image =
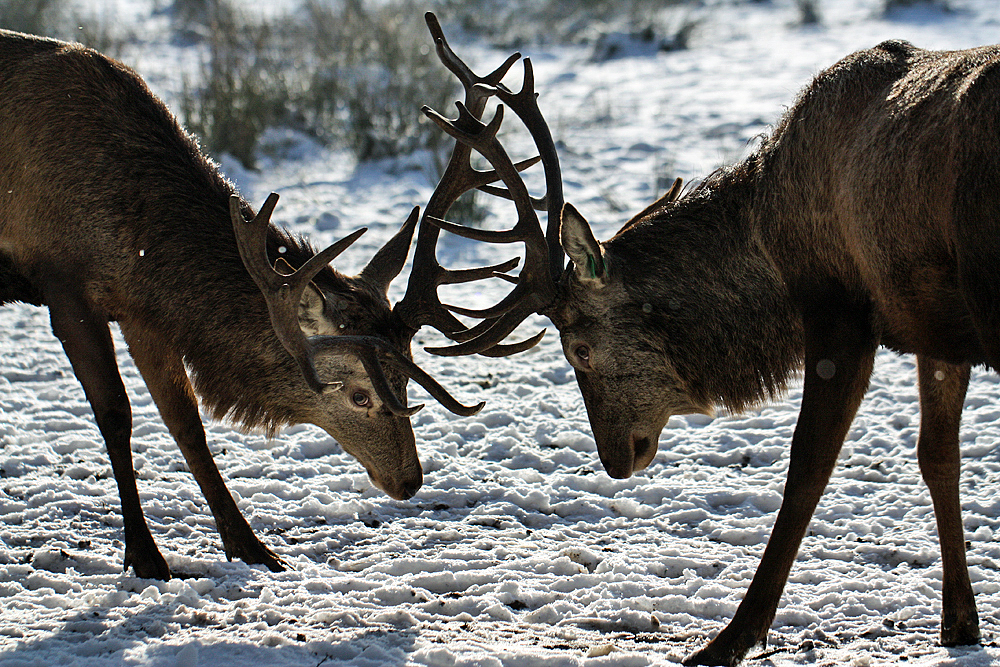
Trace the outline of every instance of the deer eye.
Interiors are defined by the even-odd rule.
[[[590,356],[591,352],[589,347],[585,345],[579,345],[574,350],[574,355],[577,361],[583,368],[588,369],[590,368]]]
[[[356,406],[364,408],[369,406],[371,401],[369,396],[366,392],[360,391],[355,391],[352,395],[352,401]]]

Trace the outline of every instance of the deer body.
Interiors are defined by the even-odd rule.
[[[228,556],[282,570],[283,562],[256,538],[233,501],[207,447],[195,392],[215,418],[227,417],[247,428],[262,428],[272,433],[285,424],[313,423],[331,434],[364,465],[375,483],[395,498],[408,498],[420,487],[422,476],[409,419],[385,410],[361,362],[347,354],[318,358],[314,366],[343,390],[315,392],[276,335],[260,290],[244,266],[234,233],[253,213],[169,113],[131,69],[80,46],[0,30],[0,299],[48,306],[53,326],[85,391],[106,442],[121,497],[126,539],[125,565],[144,577],[169,578],[169,569],[151,537],[140,508],[129,448],[132,415],[118,371],[108,322],[116,320],[150,392],[211,507]],[[409,236],[395,243],[391,260],[381,251],[362,275],[348,278],[323,265],[308,287],[299,315],[304,335],[375,336],[408,360],[412,331],[393,315],[383,289],[403,265]],[[268,264],[280,257],[298,268],[316,253],[307,245],[268,224],[265,241]],[[388,383],[405,397],[406,376],[390,368]]]
[[[547,196],[533,201],[496,138],[502,107],[487,124],[478,112],[461,108],[457,121],[429,114],[449,133],[490,160],[507,189],[490,191],[516,201],[519,221],[510,231],[484,232],[449,223],[435,223],[461,236],[495,243],[525,242],[526,261],[511,295],[484,311],[452,310],[485,320],[475,327],[446,334],[459,344],[433,351],[442,354],[506,354],[498,344],[532,311],[548,316],[559,330],[565,355],[574,367],[602,462],[610,476],[624,479],[653,461],[661,431],[671,415],[711,411],[720,404],[735,412],[779,396],[792,376],[804,369],[802,404],[793,437],[783,502],[757,572],[732,622],[687,664],[734,665],[765,638],[796,554],[866,389],[879,346],[916,355],[922,419],[917,448],[920,468],[934,503],[943,564],[941,643],[948,645],[977,643],[980,629],[967,568],[959,496],[959,423],[972,364],[1000,370],[1000,150],[1000,45],[952,52],[929,52],[894,40],[849,56],[816,77],[762,145],[741,163],[719,171],[682,197],[680,181],[605,242],[598,242],[585,219],[570,204],[562,205],[557,152],[536,104],[530,67],[520,94],[496,85],[482,87],[516,112],[533,136],[546,172]],[[546,204],[550,213],[545,236],[531,210]],[[561,271],[563,252],[572,262]],[[439,52],[449,51],[439,36]]]
[[[979,272],[995,273],[998,246],[987,231],[996,224],[998,207],[990,194],[1000,181],[1000,160],[987,146],[998,130],[997,100],[1000,95],[1000,50],[996,46],[949,54],[926,52],[904,43],[890,42],[849,57],[820,76],[778,128],[757,169],[774,184],[759,190],[774,192],[756,215],[764,242],[794,295],[809,289],[810,267],[795,264],[813,255],[817,268],[872,305],[872,325],[880,343],[900,352],[922,354],[954,363],[997,363],[996,322],[983,319],[996,292],[980,282]]]
[[[784,500],[759,568],[732,622],[706,647],[688,659],[689,664],[736,664],[750,648],[764,641],[797,550],[865,392],[878,346],[917,355],[922,418],[917,457],[935,506],[943,561],[942,644],[977,643],[978,622],[966,565],[958,490],[960,417],[971,365],[984,364],[1000,371],[1000,240],[996,237],[1000,215],[1000,154],[994,149],[1000,126],[1000,47],[945,53],[923,51],[903,42],[888,42],[850,56],[818,76],[758,151],[739,164],[711,176],[688,195],[645,211],[608,242],[597,244],[581,217],[569,206],[562,219],[563,246],[573,261],[562,282],[563,295],[550,311],[578,377],[602,460],[611,476],[626,477],[650,464],[661,429],[671,414],[711,409],[717,403],[736,411],[778,395],[786,382],[805,362],[802,407],[793,438]],[[597,278],[580,268],[603,260],[607,271]]]

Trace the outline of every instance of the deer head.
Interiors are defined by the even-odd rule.
[[[692,315],[710,310],[710,294],[694,308],[686,288],[700,271],[689,271],[681,259],[676,265],[665,269],[641,258],[643,252],[653,253],[650,243],[631,243],[624,252],[617,236],[604,244],[596,240],[588,223],[572,205],[563,207],[559,238],[571,262],[560,283],[560,296],[545,311],[559,330],[564,354],[575,370],[603,465],[610,476],[623,479],[649,465],[655,455],[660,433],[671,416],[694,413],[712,414],[713,397],[688,381],[690,369],[682,365],[689,356],[675,352],[699,347],[698,336],[707,337]],[[682,185],[679,179],[653,210],[660,211],[673,205]],[[646,212],[624,226],[623,231],[634,226]]]
[[[336,274],[337,290],[324,290],[312,280],[367,230],[362,228],[313,256],[296,269],[281,258],[272,265],[266,252],[269,221],[279,196],[272,193],[251,221],[244,217],[242,200],[234,194],[230,201],[230,211],[240,254],[246,268],[264,296],[275,335],[300,369],[307,390],[294,420],[311,423],[325,430],[364,465],[374,483],[395,499],[410,498],[423,482],[409,418],[424,406],[406,406],[406,384],[412,378],[448,409],[460,415],[472,415],[484,405],[463,406],[410,359],[409,344],[415,329],[409,329],[392,314],[386,294],[390,283],[402,269],[418,218],[415,208],[398,233],[377,253],[359,275],[352,277]]]
[[[507,297],[491,308],[476,311],[446,304],[442,309],[484,321],[471,329],[457,324],[437,328],[459,344],[427,350],[440,355],[482,354],[499,357],[521,351],[540,341],[542,333],[517,345],[500,344],[531,312],[547,315],[560,331],[564,353],[574,367],[603,464],[610,475],[624,478],[648,465],[655,454],[659,435],[670,415],[710,411],[710,401],[689,390],[677,369],[663,356],[662,343],[647,330],[651,296],[629,288],[617,273],[613,247],[597,241],[587,221],[570,205],[564,204],[558,158],[552,137],[539,109],[530,59],[524,59],[524,78],[520,92],[512,92],[498,80],[476,81],[466,85],[477,104],[459,104],[459,118],[450,120],[427,108],[424,112],[457,141],[464,166],[472,149],[478,152],[494,167],[489,175],[504,182],[504,189],[481,184],[482,190],[513,201],[519,219],[511,230],[497,232],[474,229],[433,218],[431,224],[466,238],[495,243],[525,243],[525,266],[516,278],[507,278],[517,284]],[[515,165],[496,138],[507,106],[521,119],[537,146],[539,157]],[[443,63],[464,82],[470,80],[468,69],[451,51],[433,14],[426,18]],[[540,161],[545,171],[546,193],[540,198],[532,198],[518,172]],[[681,182],[678,178],[669,192],[623,227],[625,231],[651,212],[671,206],[680,195]],[[481,121],[486,96],[496,96],[501,103],[489,123]],[[547,212],[547,229],[543,232],[535,210]],[[571,261],[563,270],[564,253]]]

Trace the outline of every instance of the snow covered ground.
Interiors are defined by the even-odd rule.
[[[88,406],[41,308],[9,306],[0,315],[0,573],[0,666],[18,666],[457,666],[635,667],[673,664],[716,633],[733,614],[753,574],[779,503],[800,393],[794,386],[785,400],[742,415],[675,418],[665,428],[654,464],[629,480],[613,480],[602,471],[575,380],[551,332],[537,349],[509,360],[435,358],[414,347],[418,362],[465,401],[485,399],[488,407],[472,418],[456,418],[432,401],[413,419],[426,483],[411,501],[393,501],[371,486],[361,466],[318,429],[296,426],[269,440],[211,422],[208,435],[219,466],[254,530],[294,568],[279,574],[225,559],[210,513],[123,346],[118,358],[133,403],[135,462],[147,521],[177,578],[165,583],[122,574],[122,527],[114,479]],[[820,1],[821,26],[799,28],[794,3],[776,0],[690,10],[700,23],[690,50],[593,62],[585,46],[525,50],[535,63],[541,104],[563,149],[566,195],[591,218],[601,239],[658,194],[657,175],[697,178],[744,153],[747,143],[770,126],[811,76],[853,50],[898,37],[928,48],[961,48],[1000,41],[1000,8],[994,0],[951,0],[951,13],[920,7],[882,18],[876,0]],[[995,374],[975,370],[964,417],[962,494],[970,563],[984,637],[983,646],[947,650],[937,645],[941,568],[929,495],[919,477],[914,452],[919,420],[913,359],[882,353],[869,392],[796,562],[760,664],[982,666],[1000,663],[1000,384]],[[358,270],[413,206],[427,200],[432,184],[405,160],[361,165],[300,140],[295,159],[267,162],[254,174],[224,160],[225,170],[258,206],[271,189],[282,195],[274,220],[325,243],[364,224],[372,228],[337,265],[346,272]],[[132,60],[167,100],[177,91],[176,63],[187,57],[166,43],[153,43]],[[448,237],[440,244],[443,263],[472,265],[506,258],[509,251]],[[492,302],[503,284],[455,288],[451,301]],[[507,56],[471,43],[455,47],[483,70]],[[134,20],[156,27],[151,12],[138,11]],[[439,343],[435,334],[420,332],[418,344]],[[411,401],[425,401],[422,389],[411,387]]]

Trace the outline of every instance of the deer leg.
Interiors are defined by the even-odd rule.
[[[178,445],[213,514],[228,560],[238,558],[249,564],[263,564],[273,571],[281,571],[287,568],[286,564],[257,538],[237,506],[222,477],[209,450],[203,425],[199,414],[197,400],[180,357],[164,350],[158,337],[137,330],[129,324],[121,324],[132,357],[144,380],[164,421]]]
[[[844,439],[866,390],[873,365],[876,344],[866,328],[825,319],[812,327],[806,322],[806,365],[801,410],[792,439],[790,461],[782,503],[769,540],[753,579],[731,622],[708,645],[685,660],[685,665],[736,665],[751,648],[764,643],[790,570],[815,509],[836,463]]]
[[[977,644],[980,637],[977,611],[967,568],[965,542],[959,494],[960,449],[959,444],[959,430],[961,414],[970,374],[969,365],[956,366],[918,356],[918,373],[921,409],[921,423],[918,441],[918,457],[921,473],[932,497],[941,549],[943,570],[941,644],[947,646]]]
[[[62,284],[46,291],[46,302],[49,307],[53,332],[60,341],[81,384],[106,444],[120,496],[125,538],[124,570],[131,566],[138,577],[166,580],[170,578],[169,567],[154,542],[142,512],[130,450],[131,412],[126,391],[118,371],[113,342],[106,317],[101,317],[90,308],[83,297],[66,291]]]

